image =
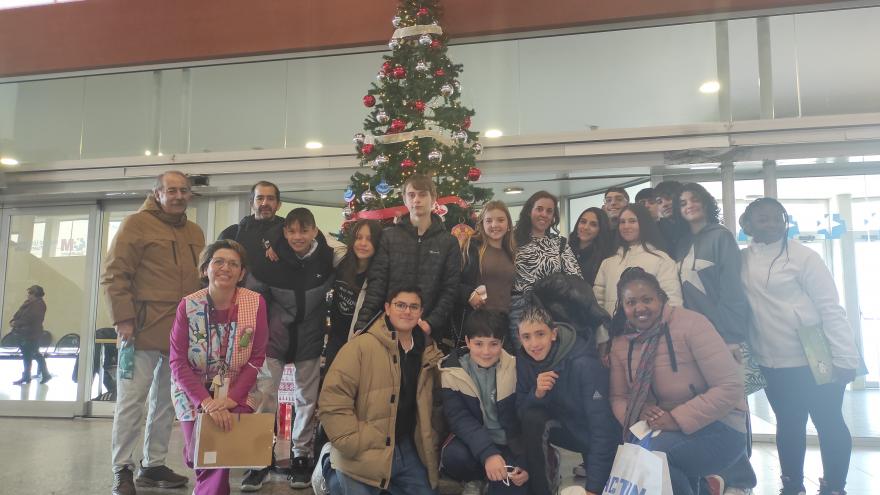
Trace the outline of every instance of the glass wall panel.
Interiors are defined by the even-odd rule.
[[[0,400],[31,400],[74,401],[78,397],[74,371],[77,363],[81,335],[87,335],[86,328],[89,322],[90,278],[88,259],[93,248],[89,241],[90,207],[69,207],[63,214],[17,213],[9,216],[10,223],[2,315],[3,322],[10,320],[26,299],[28,287],[39,284],[44,290],[47,309],[43,325],[45,331],[40,340],[40,353],[45,356],[47,367],[52,379],[45,384],[35,377],[29,384],[18,386],[11,383],[23,376],[21,353],[6,340],[0,352]],[[37,374],[40,370],[35,361],[30,374]]]
[[[158,78],[151,72],[141,72],[89,77],[85,83],[85,100],[83,132],[83,158],[94,158],[139,155],[158,152],[154,147],[157,111],[156,103],[159,96],[157,89]]]

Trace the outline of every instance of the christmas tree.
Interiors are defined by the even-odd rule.
[[[438,0],[401,0],[392,23],[395,30],[389,43],[391,54],[383,56],[384,62],[362,103],[371,110],[364,122],[364,132],[357,133],[354,138],[360,165],[373,171],[360,171],[354,174],[344,195],[346,220],[370,218],[388,221],[405,212],[400,195],[400,187],[409,176],[417,173],[432,177],[437,185],[439,199],[434,211],[444,216],[448,227],[472,218],[473,206],[491,199],[492,189],[475,187],[473,183],[479,180],[481,173],[475,162],[482,149],[477,132],[470,130],[473,111],[459,103],[462,87],[458,80],[463,65],[452,63],[447,56],[447,38],[438,22],[440,11]]]

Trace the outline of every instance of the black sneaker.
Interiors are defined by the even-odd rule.
[[[131,470],[127,468],[123,468],[122,470],[114,473],[114,479],[111,494],[114,495],[136,495],[136,489],[133,480],[133,474]]]
[[[307,457],[297,457],[292,459],[290,465],[290,473],[288,478],[290,488],[299,489],[309,488],[311,485],[311,468],[309,460]]]
[[[259,491],[268,477],[271,469],[270,466],[259,470],[250,470],[246,471],[245,476],[242,481],[241,486],[241,492],[252,492]]]
[[[154,467],[145,467],[141,466],[139,470],[138,475],[135,481],[137,486],[146,487],[173,488],[181,487],[187,484],[188,478],[175,473],[166,466],[163,465]]]

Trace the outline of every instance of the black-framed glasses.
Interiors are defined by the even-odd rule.
[[[396,308],[399,311],[403,312],[409,310],[413,312],[417,312],[421,310],[421,304],[415,304],[417,303],[410,304],[400,301],[392,302],[392,306]]]

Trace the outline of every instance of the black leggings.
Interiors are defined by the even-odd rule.
[[[767,381],[766,396],[776,416],[777,426],[777,448],[783,477],[794,487],[803,486],[803,473],[806,448],[806,425],[809,416],[817,430],[825,481],[831,491],[842,491],[845,485],[852,448],[852,437],[842,415],[842,407],[845,385],[837,382],[817,386],[809,367],[785,368],[760,368]]]
[[[42,374],[45,380],[48,373],[45,357],[40,353],[39,344],[37,341],[24,341],[19,345],[22,352],[24,369],[23,372],[23,379],[30,380],[32,361],[36,360],[38,364],[40,373]]]

